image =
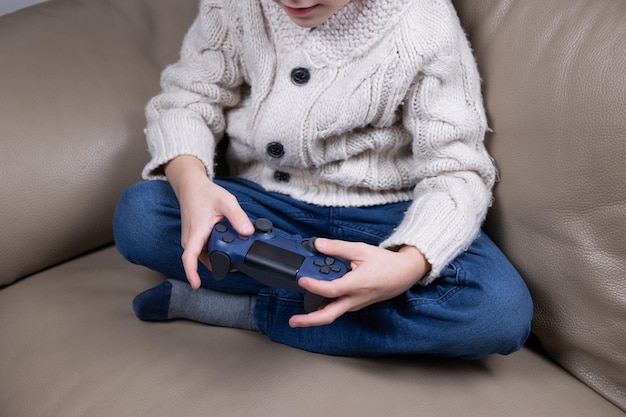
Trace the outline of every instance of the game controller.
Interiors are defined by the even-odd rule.
[[[218,280],[224,279],[230,270],[235,269],[270,287],[281,288],[301,292],[304,296],[304,308],[307,313],[316,310],[326,301],[324,297],[308,292],[298,285],[299,279],[304,276],[329,281],[340,278],[350,270],[347,261],[319,253],[314,246],[315,238],[304,239],[297,235],[290,235],[285,232],[275,229],[271,221],[265,217],[254,220],[255,232],[250,236],[240,236],[226,219],[215,225],[208,241],[208,251],[212,268],[212,276]]]

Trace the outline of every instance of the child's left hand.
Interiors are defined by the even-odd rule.
[[[330,324],[346,312],[359,310],[369,305],[395,297],[405,292],[418,282],[429,270],[430,266],[424,256],[417,248],[410,246],[401,247],[398,253],[369,244],[319,238],[315,243],[317,249],[322,253],[351,260],[352,271],[340,278],[333,281],[326,281],[303,277],[299,281],[300,286],[308,291],[334,300],[319,310],[308,314],[292,316],[289,322],[291,327],[309,327]]]

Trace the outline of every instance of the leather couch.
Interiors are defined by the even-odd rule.
[[[166,64],[176,61],[181,39],[197,11],[197,0],[52,0],[0,18],[0,360],[0,417],[68,416],[432,416],[624,417],[626,407],[626,56],[626,3],[622,0],[457,0],[455,4],[473,45],[484,81],[484,92],[491,129],[486,142],[502,174],[486,228],[520,270],[533,294],[536,309],[532,337],[522,350],[508,356],[492,356],[474,362],[426,357],[359,359],[316,355],[279,345],[254,332],[212,327],[186,321],[147,323],[136,319],[130,306],[134,295],[164,279],[158,274],[125,262],[112,245],[111,216],[122,190],[137,180],[147,155],[143,134],[145,102],[158,91],[159,73]]]

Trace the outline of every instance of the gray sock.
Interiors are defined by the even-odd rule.
[[[136,315],[143,320],[162,320],[182,318],[216,326],[238,328],[249,330],[257,330],[253,315],[256,296],[252,295],[242,295],[222,293],[203,288],[194,291],[188,283],[172,279],[168,279],[157,286],[141,293],[135,298],[133,305]]]

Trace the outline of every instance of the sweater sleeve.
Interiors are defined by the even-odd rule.
[[[149,101],[146,107],[147,127],[145,131],[151,158],[143,171],[144,179],[164,178],[164,167],[167,162],[180,155],[192,155],[201,160],[206,167],[208,176],[212,177],[216,142],[222,136],[225,129],[224,108],[236,105],[240,99],[239,87],[242,83],[241,71],[238,65],[238,53],[234,37],[225,20],[220,0],[209,1],[205,0],[201,3],[199,13],[186,35],[182,45],[180,58],[178,62],[166,68],[161,75],[161,92]]]
[[[459,38],[446,52],[431,59],[426,65],[405,100],[403,111],[403,123],[413,137],[413,150],[419,181],[414,190],[414,198],[401,223],[390,237],[380,245],[387,248],[409,245],[417,247],[425,256],[432,266],[431,272],[420,282],[426,285],[436,278],[445,266],[468,247],[477,236],[491,202],[491,190],[496,178],[496,172],[492,158],[488,155],[483,142],[487,124],[481,95],[480,80],[472,52],[463,32]]]

